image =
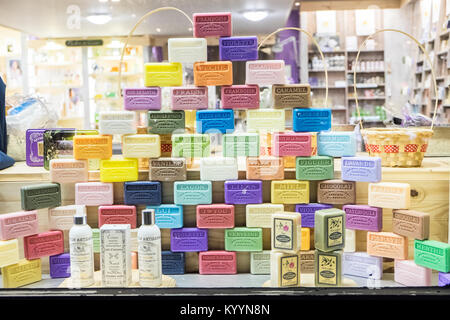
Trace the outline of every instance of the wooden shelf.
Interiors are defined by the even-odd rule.
[[[326,89],[326,86],[311,86],[311,89]],[[329,91],[331,89],[345,89],[345,87],[341,87],[331,86],[333,87],[328,87]]]
[[[334,51],[323,51],[321,52],[325,55],[326,54],[345,54],[346,51],[344,50],[338,50]],[[319,51],[313,50],[309,50],[308,53],[311,54],[318,54],[320,55]]]
[[[327,69],[327,72],[345,72],[345,69]],[[325,72],[325,70],[323,69],[319,70],[321,69],[316,70],[310,69],[309,68],[308,72],[312,72],[314,73],[321,72]]]
[[[371,73],[383,73],[386,71],[384,70],[373,70],[371,71],[356,71],[356,73],[362,73],[366,74]],[[352,70],[348,70],[347,73],[354,73],[354,71]]]
[[[358,100],[363,100],[361,101],[367,100],[365,101],[370,100],[384,100],[386,99],[385,96],[380,96],[382,97],[358,97]],[[355,97],[348,97],[348,100],[355,100]]]
[[[374,88],[383,87],[385,86],[384,82],[383,84],[356,84],[357,89],[367,89]],[[354,85],[352,84],[350,85],[349,83],[348,88],[354,88]]]

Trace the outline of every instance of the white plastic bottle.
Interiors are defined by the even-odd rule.
[[[139,282],[141,287],[160,287],[162,280],[161,246],[161,231],[155,223],[155,213],[154,209],[146,209],[142,211],[142,224],[138,230],[138,256]]]
[[[86,222],[86,214],[80,215],[74,215],[74,224],[69,232],[70,256],[71,283],[72,287],[80,288],[81,287],[86,287],[94,284],[94,260],[93,243],[92,230]]]

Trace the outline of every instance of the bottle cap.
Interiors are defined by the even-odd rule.
[[[87,219],[86,215],[74,215],[74,224],[76,225],[80,225],[87,224]]]
[[[153,209],[144,209],[142,212],[142,224],[145,225],[151,225],[155,224],[155,210]]]

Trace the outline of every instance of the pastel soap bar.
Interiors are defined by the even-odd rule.
[[[53,278],[67,278],[71,276],[70,269],[70,254],[68,253],[62,253],[62,254],[51,256],[49,257],[49,261],[50,277]]]
[[[181,63],[175,62],[169,62],[171,63],[163,62],[158,62],[156,63],[144,63],[144,70],[145,73],[144,78],[144,85],[147,87],[164,87],[181,86],[183,82],[183,76],[182,67]]]
[[[232,32],[232,20],[230,12],[221,12],[217,13],[193,13],[194,31],[194,37],[200,38],[213,37],[227,37],[231,36]]]
[[[228,157],[211,157],[209,158],[202,158],[200,161],[200,179],[203,180],[215,181],[234,180],[238,180],[238,167],[236,158]]]
[[[167,275],[180,275],[185,273],[185,256],[184,252],[179,252],[163,251],[161,252],[162,264],[162,274]]]
[[[326,204],[311,203],[307,204],[297,204],[295,207],[295,211],[301,214],[302,223],[302,227],[313,228],[315,227],[315,211],[320,210],[334,208],[332,207],[334,206]]]
[[[317,132],[326,131],[331,129],[331,109],[307,108],[297,109],[297,108],[293,110],[292,119],[293,117],[293,132]]]
[[[383,258],[369,255],[365,252],[358,252],[350,253],[344,252],[343,257],[343,274],[347,275],[365,278],[369,278],[375,280],[381,280],[383,273]]]
[[[136,134],[137,130],[136,125],[135,113],[131,111],[125,111],[101,111],[99,114],[99,131],[101,135],[127,134]]]
[[[176,131],[180,132],[184,132],[185,128],[185,113],[181,110],[175,111],[148,111],[148,133],[159,134],[171,134]]]
[[[126,110],[161,110],[161,88],[156,86],[155,87],[141,88],[123,88],[124,108]]]
[[[219,54],[220,60],[239,61],[258,60],[258,40],[256,36],[248,36],[246,37],[221,37],[219,40]]]
[[[93,252],[96,253],[100,253],[100,230],[97,228],[92,228],[93,247]]]
[[[64,252],[64,237],[62,231],[56,230],[58,231],[49,231],[30,236],[24,237],[24,254],[26,259],[30,260],[53,255],[59,254]]]
[[[250,204],[246,205],[246,227],[272,228],[272,215],[279,212],[284,212],[284,208],[283,204],[273,204],[266,203],[262,204]]]
[[[112,157],[112,136],[108,135],[77,135],[73,137],[73,157],[76,159],[108,159]]]
[[[220,250],[211,250],[213,251],[199,252],[199,274],[237,274],[237,269],[236,252],[231,252]]]
[[[272,87],[272,94],[273,104],[274,108],[307,108],[311,107],[311,90],[309,84],[274,84]]]
[[[403,259],[403,260],[408,258],[408,238],[395,234],[391,232],[367,232],[367,253],[370,255],[383,257],[395,259]]]
[[[221,204],[213,204],[211,205],[198,205],[196,208],[196,219],[198,228],[205,228],[209,229],[218,228],[233,228],[235,225],[235,219],[234,217],[235,213],[233,205]]]
[[[260,86],[264,86],[278,84],[285,84],[285,65],[284,60],[258,60],[254,61],[246,61],[246,79],[245,84],[256,84]]]
[[[50,181],[58,183],[65,183],[88,182],[88,163],[86,160],[64,159],[52,159],[49,166],[50,168]]]
[[[427,213],[417,211],[409,210],[397,210],[393,210],[392,228],[394,233],[410,238],[421,240],[428,239],[430,234],[430,215]]]
[[[290,204],[305,203],[309,203],[309,181],[287,180],[275,180],[271,182],[271,202],[277,204]]]
[[[260,149],[259,146],[259,135],[256,133],[240,133],[238,134],[224,134],[222,142],[223,150],[223,156],[226,157],[251,156],[255,157],[259,156]]]
[[[100,182],[117,182],[134,181],[138,180],[138,160],[135,158],[119,158],[117,159],[105,160],[101,160],[100,167]]]
[[[191,64],[200,61],[207,61],[207,43],[206,39],[202,38],[168,38],[168,61],[171,62],[187,63]]]
[[[331,209],[325,209],[316,211],[315,216],[315,221],[314,236],[315,248],[321,251],[326,252],[343,249],[345,245],[345,212],[339,209],[333,208]]]
[[[237,227],[232,229],[225,229],[225,251],[242,251],[246,252],[257,251],[263,251],[262,234],[262,228],[255,228]]]
[[[113,183],[89,182],[86,183],[79,183],[75,184],[75,204],[78,205],[94,206],[107,205],[112,205],[114,201],[113,198]]]
[[[160,205],[162,201],[162,192],[161,194],[162,187],[160,181],[137,181],[133,182],[124,182],[124,203],[127,205]]]
[[[21,187],[21,205],[23,210],[28,211],[38,209],[56,207],[61,205],[61,191],[59,183],[45,183],[43,184],[38,184],[25,186]]]
[[[282,252],[290,253],[294,253],[298,252],[301,248],[301,238],[302,234],[301,227],[301,214],[294,212],[279,212],[272,214],[272,221],[271,236],[272,250],[276,250]]]
[[[369,182],[381,182],[381,158],[377,157],[342,157],[341,166],[342,176],[342,180],[352,181]]]
[[[170,229],[170,250],[173,252],[193,252],[208,251],[208,232],[206,229],[192,228],[182,228],[178,229]]]
[[[350,204],[356,202],[356,187],[355,182],[350,181],[334,180],[327,180],[318,182],[317,197],[319,203],[334,204]]]
[[[45,129],[28,129],[26,132],[26,164],[29,166],[33,166],[40,167],[44,166],[44,139],[43,134],[44,136]],[[259,95],[259,90],[258,93]]]
[[[161,156],[160,136],[156,134],[137,134],[135,135],[124,135],[122,138],[122,154],[124,158],[157,158]]]
[[[196,116],[196,129],[198,133],[232,133],[235,127],[234,124],[234,111],[230,109],[219,109],[217,110],[201,110],[197,111]]]
[[[298,254],[300,258],[300,270],[301,274],[314,274],[315,270],[315,251],[313,250],[310,250],[306,251],[299,251]]]
[[[204,86],[202,87],[173,87],[171,90],[171,100],[172,104],[171,106],[172,110],[193,110],[208,109],[208,88]]]
[[[334,161],[332,157],[324,156],[313,156],[309,157],[296,157],[296,179],[301,180],[325,180],[334,178]]]
[[[355,230],[346,228],[345,233],[345,241],[344,252],[355,252],[356,250],[356,232]]]
[[[18,239],[10,239],[12,240],[8,240],[0,241],[0,267],[4,267],[6,266],[15,264],[19,262],[19,250]]]
[[[120,205],[112,205],[110,206],[99,206],[98,211],[98,227],[101,228],[105,224],[129,224],[132,229],[136,228],[136,223],[137,219],[136,214],[136,206]]]
[[[271,264],[270,269],[271,287],[300,287],[300,258],[298,254],[293,254],[275,251],[271,251]]]
[[[185,157],[189,158],[200,157],[208,157],[210,154],[210,136],[207,134],[172,134],[172,157]]]
[[[329,132],[320,132],[318,135],[318,155],[324,156],[339,157],[349,156],[350,157],[354,156],[356,152],[356,138],[354,132],[337,132],[331,131]]]
[[[368,204],[375,207],[397,209],[409,209],[410,205],[410,185],[406,183],[379,182],[381,183],[369,183],[368,196]]]
[[[281,132],[285,130],[285,113],[284,109],[257,109],[253,110],[247,110],[247,130],[257,132]]]
[[[246,178],[250,180],[280,180],[284,179],[284,161],[282,157],[261,156],[263,157],[246,157]]]
[[[250,255],[250,272],[251,274],[260,275],[270,275],[271,257],[271,251],[269,250],[263,250],[265,251],[257,252],[251,252]]]
[[[432,240],[414,240],[414,262],[418,265],[445,273],[450,272],[450,244],[436,241]]]
[[[346,228],[358,230],[362,230],[373,231],[378,232],[382,230],[382,209],[377,207],[373,207],[365,205],[344,205],[342,209],[346,212]]]
[[[48,210],[48,220],[50,229],[59,230],[69,230],[73,225],[73,219],[74,215],[86,215],[86,207],[83,205],[69,205],[67,206],[63,206],[52,208]]]
[[[211,61],[207,62],[194,62],[194,86],[212,86],[233,85],[233,72],[232,63],[229,61]]]
[[[341,286],[342,280],[342,250],[340,250],[329,252],[323,252],[316,249],[315,254],[315,287],[330,287]]]
[[[450,284],[450,273],[446,273],[440,272],[438,274],[438,286],[442,287],[449,286]]]
[[[234,180],[230,181],[225,181],[224,186],[225,199],[225,203],[230,204],[245,204],[262,203],[262,181],[250,180]]]
[[[3,288],[15,288],[24,286],[33,283],[43,280],[42,279],[41,259],[28,260],[26,259],[21,259],[18,263],[1,268]]]
[[[135,228],[130,230],[130,250],[133,252],[137,253],[138,249],[138,228]]]
[[[211,181],[197,181],[191,180],[189,181],[176,181],[174,184],[174,203],[180,205],[189,205],[208,204],[212,204],[212,185]]]
[[[395,260],[394,269],[394,281],[409,287],[432,286],[431,280],[432,274],[432,270],[418,265],[412,260]]]
[[[38,225],[39,227],[37,211],[33,210],[34,211],[24,211],[2,214],[0,216],[0,240],[7,240],[26,236],[36,234],[38,233]]]
[[[260,105],[260,91],[258,85],[234,85],[230,86],[221,86],[221,104],[223,109],[258,109]]]
[[[149,161],[149,180],[154,181],[169,181],[186,180],[186,158],[165,158],[151,159]]]
[[[272,155],[277,156],[298,156],[307,157],[312,155],[311,140],[311,135],[308,133],[279,132],[275,132],[272,137]]]

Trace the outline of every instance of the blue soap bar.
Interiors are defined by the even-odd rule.
[[[320,132],[317,139],[318,149],[318,155],[323,156],[340,157],[349,156],[347,157],[355,156],[356,152],[356,138],[354,132],[329,131],[331,132]]]
[[[381,158],[377,157],[364,157],[342,157],[341,172],[342,170],[342,180],[350,181],[369,182],[380,182],[382,173],[381,168]]]
[[[326,131],[331,129],[331,109],[302,108],[297,108],[293,110],[293,132],[315,132]]]
[[[220,110],[197,110],[196,115],[196,127],[197,133],[227,133],[232,133],[234,130],[234,111],[230,109],[224,109]]]
[[[174,181],[174,204],[185,205],[212,204],[212,186],[211,181]]]
[[[185,272],[185,256],[184,252],[179,252],[163,251],[161,252],[162,264],[162,273],[166,275],[177,275],[184,274]]]
[[[219,56],[221,61],[227,60],[228,61],[241,61],[258,60],[258,40],[256,36],[245,36],[243,37],[221,37],[219,40]]]
[[[147,209],[155,209],[155,221],[156,225],[160,228],[165,228],[169,229],[176,228],[183,228],[183,208],[181,205],[167,204],[162,204],[158,206],[147,206]]]
[[[162,197],[161,192],[161,183],[158,181],[136,181],[132,182],[124,182],[124,203],[127,205],[160,205]]]

